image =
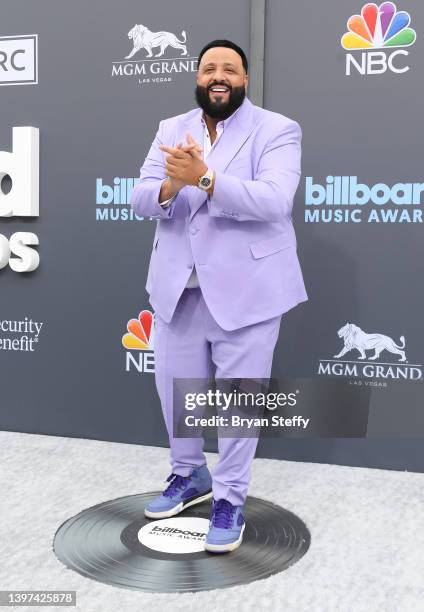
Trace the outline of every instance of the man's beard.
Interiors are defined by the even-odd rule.
[[[242,103],[246,94],[244,85],[242,86],[230,88],[227,101],[223,101],[223,97],[218,94],[216,98],[213,100],[210,95],[210,87],[220,84],[216,83],[207,88],[202,86],[197,85],[195,91],[195,96],[198,106],[202,108],[205,114],[212,118],[223,120],[227,119]]]

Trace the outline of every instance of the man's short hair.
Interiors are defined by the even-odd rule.
[[[204,46],[200,53],[198,57],[198,67],[200,64],[201,58],[208,49],[216,47],[225,47],[230,48],[234,50],[241,56],[242,62],[243,67],[247,75],[248,72],[248,61],[244,52],[239,46],[231,41],[224,39],[211,41],[211,42]]]

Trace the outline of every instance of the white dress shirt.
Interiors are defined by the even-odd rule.
[[[238,107],[235,112],[226,119],[218,122],[216,126],[216,137],[212,145],[208,128],[204,118],[204,113],[202,113],[201,120],[203,127],[203,160],[205,161],[210,152],[216,145],[224,129],[237,112]],[[199,284],[195,267],[194,265],[192,272],[187,282],[186,287],[189,288],[198,287]],[[161,207],[168,207],[177,194],[174,195],[174,196],[160,203]]]

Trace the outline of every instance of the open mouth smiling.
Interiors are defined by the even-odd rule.
[[[211,87],[209,91],[213,93],[218,93],[222,94],[227,93],[229,92],[229,88],[225,86],[217,86],[219,85]]]

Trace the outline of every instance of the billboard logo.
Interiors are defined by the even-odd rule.
[[[34,84],[38,84],[38,37],[35,33],[34,35],[8,36],[0,36],[0,85],[11,85]]]
[[[131,196],[134,186],[139,182],[140,178],[113,177],[113,185],[108,184],[101,178],[96,178],[96,221],[140,221],[144,220],[144,216],[138,216],[130,205]]]
[[[187,554],[200,552],[204,554],[204,542],[208,531],[209,523],[208,519],[197,517],[172,517],[154,521],[150,521],[140,529],[137,535],[139,542],[150,549],[169,554]]]
[[[362,75],[371,75],[382,74],[389,70],[394,73],[403,73],[408,71],[410,67],[401,62],[408,56],[408,51],[403,48],[412,46],[416,39],[416,31],[409,27],[412,17],[405,11],[397,11],[396,5],[392,2],[385,2],[379,5],[372,3],[365,4],[361,11],[361,15],[352,15],[347,22],[348,31],[341,37],[341,46],[348,51],[362,51],[358,57],[348,52],[346,58],[346,75],[350,76],[353,70]],[[373,51],[380,48],[382,51]]]
[[[138,84],[172,82],[176,74],[183,73],[194,73],[197,69],[197,56],[189,56],[187,49],[186,30],[181,31],[181,39],[169,31],[153,31],[142,24],[135,24],[129,31],[127,36],[132,42],[132,50],[125,56],[124,60],[112,62],[112,77],[138,77]],[[165,54],[177,56],[167,59],[161,59]]]
[[[126,356],[126,371],[130,371],[132,365],[139,372],[154,372],[154,317],[152,312],[148,310],[142,310],[139,314],[137,319],[130,319],[127,324],[127,332],[122,337],[122,346],[127,349]],[[131,351],[139,351],[136,359]]]
[[[381,182],[371,185],[359,182],[357,176],[338,176],[328,175],[324,185],[310,177],[305,177],[305,215],[304,219],[306,223],[406,223],[423,224],[422,202],[424,190],[424,183],[417,182],[411,183],[400,182],[390,185]]]
[[[397,342],[389,336],[379,333],[367,333],[355,324],[348,322],[337,331],[337,337],[343,341],[342,349],[330,359],[319,359],[318,375],[345,376],[371,379],[419,381],[423,381],[422,364],[410,364],[407,359],[405,348],[406,346],[405,338],[402,334]],[[351,361],[341,359],[354,350]],[[384,361],[378,361],[382,352],[386,357]]]
[[[0,217],[39,217],[39,132],[37,128],[31,127],[13,127],[12,152],[0,151]],[[30,246],[39,244],[37,235],[31,232],[15,232],[9,239],[0,233],[0,270],[8,264],[15,272],[29,272],[35,270],[39,264],[39,253]],[[2,182],[5,177],[11,178],[12,186],[8,194],[3,191]],[[10,257],[13,253],[17,257]]]

